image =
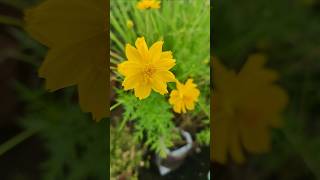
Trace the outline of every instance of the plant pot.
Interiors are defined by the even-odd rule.
[[[167,174],[180,167],[181,165],[184,161],[188,154],[192,149],[193,145],[193,141],[190,133],[180,129],[179,131],[186,142],[186,144],[174,150],[166,149],[167,155],[167,157],[165,158],[161,158],[161,157],[157,155],[156,158],[156,163],[158,167],[160,174],[163,176]]]

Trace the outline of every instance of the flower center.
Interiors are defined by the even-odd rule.
[[[150,82],[155,72],[155,68],[153,66],[149,65],[147,65],[143,70],[143,72],[142,72],[146,82]]]

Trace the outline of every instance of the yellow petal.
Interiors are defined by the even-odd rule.
[[[253,153],[265,153],[269,151],[271,147],[270,140],[269,130],[268,127],[262,124],[256,125],[253,127],[249,125],[251,124],[246,123],[242,123],[239,128],[241,132],[240,136],[242,139],[243,146],[245,147],[248,152]]]
[[[272,82],[278,79],[278,74],[274,71],[269,70],[265,68],[264,67],[264,63],[265,65],[267,59],[266,58],[264,55],[260,54],[254,54],[250,56],[249,57],[247,61],[239,73],[239,78],[243,80],[241,81],[247,82],[248,79],[250,83],[270,82]]]
[[[159,41],[155,43],[154,43],[149,50],[149,53],[152,58],[151,61],[154,62],[159,60],[161,56],[162,52],[163,41]]]
[[[168,70],[175,66],[176,62],[175,64],[176,61],[173,59],[164,59],[162,58],[155,62],[156,66],[157,64],[157,69],[162,70]]]
[[[118,70],[122,75],[126,76],[130,76],[135,75],[141,72],[141,65],[133,61],[126,61],[119,64],[118,65]]]
[[[173,105],[174,104],[176,103],[177,99],[177,98],[179,95],[178,96],[178,91],[176,90],[172,90],[170,94],[169,103]]]
[[[140,77],[138,76],[140,75],[132,75],[134,76],[129,76],[125,78],[122,84],[124,86],[124,90],[128,90],[133,89],[138,86],[141,81]]]
[[[163,53],[162,51],[161,58],[162,59],[173,59],[173,56],[171,51],[164,51]]]
[[[128,61],[143,62],[139,52],[136,48],[129,44],[127,44],[125,50]]]
[[[143,84],[138,85],[134,90],[136,98],[137,96],[140,100],[143,99],[144,99],[150,95],[151,91],[151,86],[149,85]]]
[[[107,66],[106,54],[104,50],[105,45],[104,44],[103,39],[104,33],[103,35],[97,36],[92,39],[86,41],[78,44],[77,46],[63,47],[50,50],[44,62],[41,66],[39,70],[39,76],[46,79],[46,85],[47,89],[54,91],[65,87],[77,84],[82,77],[86,76],[91,67],[99,67],[99,68]],[[106,81],[107,85],[109,83]],[[107,69],[104,70],[107,71]]]
[[[41,66],[39,70],[39,76],[46,79],[46,88],[51,91],[54,91],[66,87],[74,85],[78,82],[80,77],[87,73],[88,69],[87,68],[88,63],[80,59],[79,62],[72,58],[79,55],[77,49],[75,51],[74,47],[70,47],[63,49],[53,49],[49,51],[45,60]]]
[[[81,108],[86,112],[92,112],[93,118],[93,119],[98,120],[99,120],[109,115],[109,88],[106,81],[108,81],[107,77],[108,75],[107,71],[97,71],[96,69],[92,69],[90,76],[87,76],[79,82],[78,88],[79,90],[79,99]]]
[[[195,105],[196,104],[192,101],[188,102],[185,103],[187,109],[192,110],[194,109]]]
[[[182,113],[186,113],[186,108],[184,102],[181,102],[181,105]]]
[[[186,87],[191,88],[195,88],[196,86],[197,85],[193,83],[193,79],[188,79],[185,85]]]
[[[150,60],[149,56],[150,58],[149,54],[148,47],[144,38],[145,37],[140,37],[139,39],[138,37],[135,43],[135,45],[137,49],[144,61],[148,61]]]
[[[229,129],[230,127],[228,139],[230,154],[233,160],[237,163],[243,163],[245,160],[245,158],[243,154],[241,146],[239,133],[237,129],[236,130],[237,126],[236,124],[230,124]]]
[[[61,0],[46,0],[37,7],[27,10],[25,14],[25,20],[26,24],[25,29],[35,38],[42,43],[50,47],[65,45],[68,45],[84,41],[104,32],[107,33],[106,24],[107,10],[107,5],[106,1],[68,0],[69,1]]]
[[[169,71],[159,71],[155,73],[155,76],[159,77],[161,80],[161,81],[168,82],[173,82],[175,81],[175,77],[173,73]]]
[[[213,142],[212,154],[212,158],[216,161],[220,163],[224,164],[227,162],[228,134],[229,133],[228,126],[229,122],[225,119],[221,120],[222,119],[216,120],[217,119],[212,119],[211,128],[212,131],[211,132],[213,138],[211,138]],[[216,118],[215,113],[213,118]]]
[[[151,5],[150,7],[154,9],[159,9],[160,7],[160,2],[158,1],[154,1]]]
[[[107,56],[107,43],[108,41],[106,20],[107,14],[107,2],[103,0],[94,0],[90,1],[84,0],[71,0],[67,1],[61,0],[47,0],[38,6],[26,11],[25,22],[26,20],[26,30],[36,39],[50,48],[49,52],[44,62],[39,70],[39,75],[46,79],[46,85],[48,89],[55,90],[73,85],[78,85],[79,97],[80,105],[83,111],[92,113],[93,117],[98,120],[109,115],[108,105],[109,106],[108,96],[109,86],[109,73],[107,73],[108,62],[106,58]]]
[[[162,95],[166,94],[167,93],[168,93],[167,89],[167,85],[165,81],[163,81],[160,77],[154,76],[151,83],[152,83],[152,89],[157,92],[161,94]]]
[[[222,65],[218,60],[219,59],[213,58],[213,78],[212,76],[215,86],[221,88],[219,89],[229,90],[233,88],[233,81],[235,80],[236,76],[235,72],[231,70],[229,70]]]
[[[176,113],[181,113],[182,105],[182,104],[178,102],[174,104],[173,108]]]

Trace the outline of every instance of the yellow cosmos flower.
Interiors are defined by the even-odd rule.
[[[270,128],[280,127],[281,123],[281,113],[284,109],[287,103],[288,97],[284,90],[274,83],[278,77],[276,72],[263,67],[266,61],[266,57],[260,54],[256,54],[251,56],[238,74],[233,71],[226,68],[216,60],[214,62],[214,89],[212,101],[213,115],[211,126],[212,132],[213,149],[212,156],[213,160],[222,163],[226,163],[228,155],[237,163],[241,163],[245,161],[244,152],[252,153],[264,153],[269,151],[271,145]]]
[[[109,102],[108,98],[109,84],[109,74],[107,70],[108,66],[107,51],[108,36],[107,21],[107,10],[108,2],[105,0],[47,0],[38,6],[26,11],[26,29],[34,38],[42,43],[50,49],[39,71],[39,75],[46,79],[46,86],[50,91],[54,91],[69,86],[77,85],[79,94],[79,101],[83,111],[92,113],[94,119],[98,120],[109,115]]]
[[[189,78],[185,84],[181,84],[181,83],[177,81],[177,90],[175,90],[171,91],[169,101],[170,104],[173,105],[173,108],[176,113],[186,113],[186,109],[191,110],[193,110],[195,106],[195,102],[197,102],[200,94],[200,92],[197,88],[197,85],[193,83],[193,80]]]
[[[141,10],[148,9],[159,9],[160,7],[160,1],[156,0],[142,0],[137,3],[137,8]]]
[[[124,90],[134,89],[135,96],[140,99],[144,99],[150,95],[152,89],[162,95],[168,93],[167,88],[167,82],[172,82],[176,80],[174,74],[169,71],[175,64],[171,51],[162,52],[163,41],[158,41],[152,45],[149,50],[144,38],[142,37],[136,40],[135,44],[136,48],[127,43],[125,50],[127,58],[128,60],[118,65],[118,70],[125,78],[122,84],[124,86]]]

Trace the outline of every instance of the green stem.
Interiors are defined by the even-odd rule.
[[[110,107],[110,111],[114,110],[114,109],[120,105],[122,104],[119,102]]]
[[[121,123],[119,128],[118,131],[121,131],[124,127],[128,121],[129,119],[130,118],[125,118],[127,119],[124,119]]]
[[[145,37],[151,38],[149,37],[151,37],[150,34],[150,13],[148,10],[146,13],[145,11],[145,15],[146,21],[145,19],[146,28],[146,32]]]
[[[200,102],[198,103],[201,109],[205,114],[207,117],[210,117],[210,112],[208,112],[204,105],[203,106],[202,102]]]
[[[28,131],[24,131],[10,139],[1,145],[0,146],[0,156],[4,154],[8,151],[16,146],[33,135],[38,131],[26,130]]]
[[[150,17],[151,17],[151,21],[153,26],[154,31],[158,34],[160,34],[160,31],[154,18],[154,14],[152,13]]]

